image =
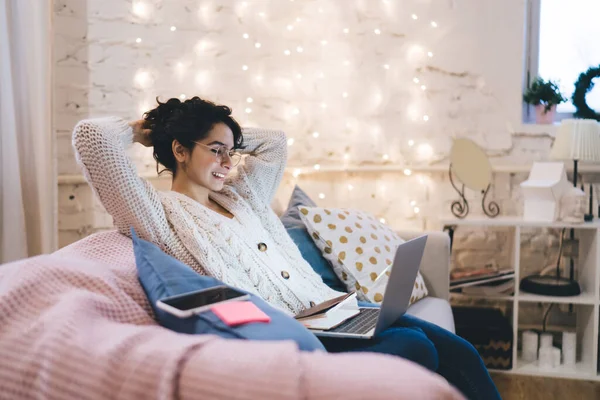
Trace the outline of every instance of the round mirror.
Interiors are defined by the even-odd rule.
[[[469,139],[460,138],[454,140],[450,154],[451,169],[461,183],[472,190],[485,191],[491,182],[492,169],[489,160],[484,152],[476,143]]]

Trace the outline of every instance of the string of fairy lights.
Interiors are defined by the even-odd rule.
[[[302,66],[302,56],[309,52],[311,46],[317,46],[324,49],[332,46],[337,38],[330,34],[307,46],[295,44],[283,45],[280,55],[285,58],[296,57],[295,65]],[[250,15],[269,24],[269,14],[265,10],[265,1],[240,1],[230,3],[231,13],[239,17]],[[151,22],[157,9],[156,0],[133,0],[131,12],[140,23]],[[421,160],[427,160],[433,157],[434,149],[428,142],[409,137],[405,143],[408,149]],[[239,71],[255,83],[263,83],[268,79],[278,80],[263,73],[246,60],[240,57]],[[252,29],[240,33],[240,48],[249,46],[259,52],[268,47],[272,37],[265,41],[261,41]],[[141,68],[135,72],[133,80],[137,87],[146,90],[151,90],[155,79],[149,69]],[[406,46],[406,59],[425,59],[434,57],[434,53],[417,42]],[[255,93],[254,96],[246,96],[242,109],[244,114],[249,118],[260,115],[261,96]],[[287,142],[291,152],[300,141],[310,140],[317,141],[325,139],[322,131],[310,129],[305,136],[289,137]],[[432,118],[431,113],[424,112],[417,106],[411,105],[407,107],[407,119],[416,123],[428,123]],[[324,70],[310,71],[298,71],[293,73],[293,78],[299,82],[308,79],[323,80],[328,78]],[[296,32],[308,18],[301,16],[288,18],[288,23],[283,24],[281,34]],[[418,23],[431,29],[439,29],[438,21],[428,20],[415,12],[407,12],[406,17],[413,23]],[[291,168],[291,174],[294,179],[298,179],[307,172],[313,173],[323,170],[320,162],[308,166]],[[284,115],[289,118],[306,113],[317,112],[294,105],[293,96],[287,102]],[[195,83],[199,86],[207,84],[211,78],[210,73],[205,70],[197,70],[195,76]],[[410,83],[418,91],[424,93],[429,89],[423,77],[413,76]],[[194,66],[184,60],[174,63],[175,72],[182,74]],[[352,164],[353,156],[347,147],[342,156],[341,170]],[[174,20],[171,24],[157,25],[156,29],[164,29],[174,35],[179,32]],[[391,153],[386,152],[380,155],[380,163],[389,163],[398,162]],[[201,39],[194,50],[200,52],[215,44]],[[199,14],[207,14],[207,7],[215,4],[205,1],[198,1]],[[352,22],[341,28],[341,37],[353,35]],[[352,67],[353,61],[349,56],[340,60],[339,69]],[[352,98],[351,90],[342,89],[338,95],[342,102]],[[319,14],[327,13],[325,2],[312,2]],[[375,38],[385,34],[385,29],[380,26],[372,28],[370,33]],[[324,100],[317,103],[314,109],[324,111],[330,108],[330,102]],[[409,199],[411,210],[415,215],[421,212],[416,200]],[[386,72],[395,69],[395,63],[388,61],[379,66]],[[406,166],[401,170],[405,176],[414,175],[410,165],[404,162]],[[390,7],[399,0],[381,0],[382,7]],[[138,45],[145,43],[146,38],[141,35],[132,39]],[[151,104],[143,102],[138,106],[141,112],[148,110]],[[375,93],[373,102],[381,102],[382,94]],[[355,185],[348,183],[346,187],[349,192],[355,190]],[[177,96],[182,100],[187,98],[186,93],[181,93]],[[418,176],[418,183],[424,184],[424,176]],[[319,199],[325,199],[325,193],[319,193]],[[351,128],[352,124],[348,121],[345,128]],[[286,38],[278,38],[280,45]],[[299,4],[302,0],[288,2]],[[285,0],[278,0],[278,7]],[[373,6],[376,1],[371,1],[369,6]],[[379,190],[386,190],[384,184]],[[381,221],[386,222],[382,216]]]

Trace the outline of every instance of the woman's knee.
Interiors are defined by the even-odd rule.
[[[438,352],[434,345],[420,328],[390,328],[384,332],[379,336],[380,342],[385,348],[385,353],[398,356],[409,360],[419,364],[424,367],[432,371],[436,371],[439,365]]]

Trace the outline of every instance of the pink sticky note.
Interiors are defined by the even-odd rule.
[[[250,301],[234,301],[230,302],[217,304],[211,307],[211,310],[225,323],[229,326],[235,326],[252,322],[270,322],[270,317]]]

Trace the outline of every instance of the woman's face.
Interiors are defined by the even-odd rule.
[[[186,173],[193,182],[212,191],[220,191],[223,187],[226,178],[232,167],[232,160],[228,155],[234,144],[234,138],[231,130],[225,123],[216,123],[206,138],[199,140],[190,153],[189,161],[185,168]],[[222,156],[217,158],[217,152]]]

